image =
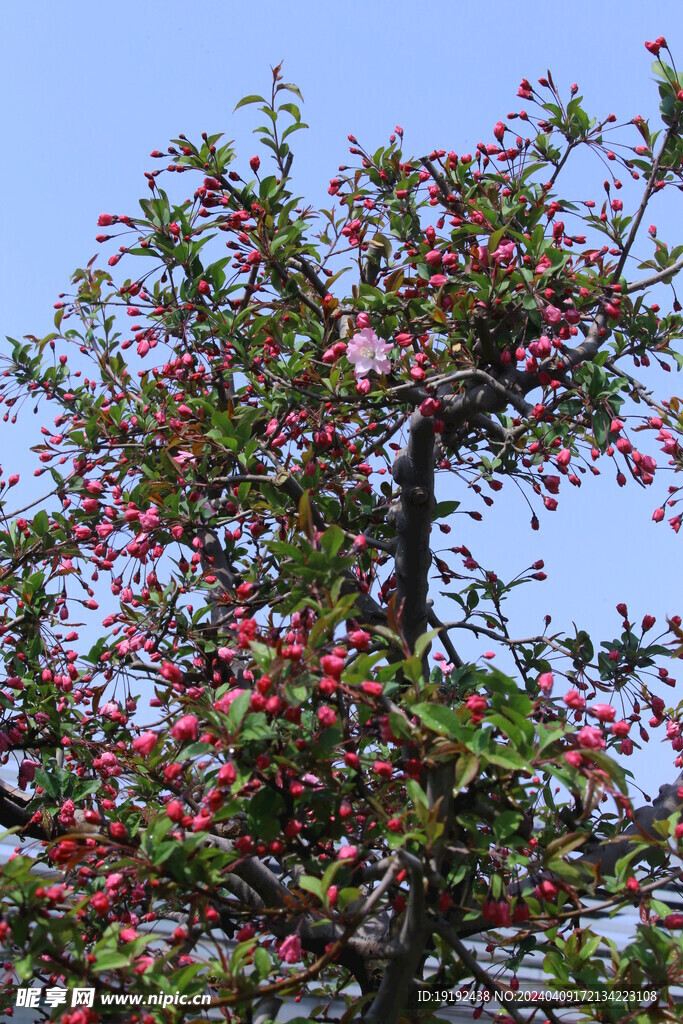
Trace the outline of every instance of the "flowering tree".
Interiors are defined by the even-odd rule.
[[[414,160],[403,155],[401,128],[373,153],[350,135],[353,162],[330,181],[331,210],[314,211],[292,193],[290,137],[303,127],[295,89],[274,70],[270,97],[247,96],[261,111],[260,139],[275,165],[267,172],[257,155],[242,169],[218,135],[176,139],[150,174],[141,217],[101,215],[98,242],[118,244],[106,271],[92,261],[74,276],[76,292],[57,304],[54,334],[13,343],[1,384],[7,424],[24,398],[46,415],[36,472],[50,491],[25,509],[11,507],[19,475],[3,477],[0,592],[2,652],[1,750],[19,776],[0,790],[0,819],[18,846],[2,872],[0,935],[12,983],[96,987],[98,994],[205,993],[227,1020],[266,1022],[288,1001],[312,997],[311,1019],[380,1022],[441,1018],[424,993],[450,989],[468,994],[474,1011],[507,1020],[556,1019],[554,1010],[502,1001],[526,958],[541,955],[551,987],[604,990],[610,998],[584,1011],[599,1020],[646,1020],[647,1008],[618,994],[653,989],[661,1020],[672,1019],[670,987],[683,979],[682,916],[662,902],[659,890],[683,875],[678,783],[664,787],[651,807],[630,801],[626,756],[648,736],[641,719],[666,729],[673,764],[683,744],[666,660],[680,651],[680,617],[658,632],[653,618],[617,605],[616,637],[595,645],[584,629],[514,638],[504,605],[516,585],[545,579],[539,560],[508,581],[448,537],[459,515],[479,520],[507,479],[515,482],[532,507],[531,531],[557,507],[559,492],[605,470],[655,493],[653,518],[678,530],[679,404],[648,391],[645,367],[679,364],[680,304],[665,314],[645,296],[653,285],[668,296],[683,259],[644,218],[657,193],[681,188],[683,85],[660,38],[652,43],[663,124],[588,118],[574,84],[566,100],[549,75],[518,91],[528,109],[507,115],[472,155],[438,150]],[[608,173],[598,199],[562,200],[559,181],[568,162],[581,150],[601,156]],[[620,950],[601,936],[598,913],[637,906],[640,920]],[[130,1019],[197,1019],[202,1011],[174,1005]],[[69,1024],[98,1020],[96,1006],[54,1012]],[[471,662],[458,653],[463,635],[494,650]],[[507,652],[511,676],[486,661],[496,648]],[[473,958],[471,941],[483,936],[491,961]],[[640,195],[628,212],[620,176]]]

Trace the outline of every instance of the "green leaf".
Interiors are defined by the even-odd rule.
[[[283,90],[290,92],[295,95],[304,103],[304,98],[296,84],[292,83],[282,83],[278,85],[277,90],[278,93]]]
[[[249,691],[245,691],[236,697],[230,706],[228,713],[228,717],[231,724],[236,727],[239,726],[247,713],[250,701],[251,695]]]
[[[493,822],[494,834],[497,840],[502,842],[516,833],[519,825],[523,817],[520,812],[512,810],[506,810],[497,814]]]
[[[611,422],[610,414],[604,409],[600,408],[593,414],[593,433],[597,447],[603,452],[606,448],[608,443],[609,429]]]
[[[596,935],[583,940],[581,946],[579,954],[581,960],[587,960],[593,955],[599,946],[602,940],[600,936]]]
[[[233,113],[238,109],[243,106],[259,102],[264,103],[266,102],[262,96],[254,94],[246,96],[239,100],[234,109]]]
[[[45,536],[48,533],[50,524],[48,515],[44,510],[40,510],[34,517],[31,525],[34,533],[41,537]]]
[[[298,106],[292,102],[282,103],[278,108],[278,111],[286,111],[293,117],[296,122],[301,122],[301,115],[300,110]]]
[[[128,954],[114,950],[106,950],[99,954],[95,953],[96,957],[95,966],[97,970],[102,971],[114,970],[130,966],[131,958]]]
[[[34,974],[32,957],[28,955],[13,962],[12,968],[21,980],[25,980],[31,978]]]
[[[44,792],[51,798],[55,800],[59,799],[61,792],[61,788],[58,779],[53,772],[49,772],[39,768],[35,773],[35,783],[43,788]]]
[[[459,792],[466,788],[478,775],[480,770],[480,762],[479,758],[473,755],[468,755],[462,754],[457,760],[455,768],[454,791]]]
[[[433,514],[434,519],[446,517],[455,512],[460,506],[461,502],[453,500],[447,500],[436,503]]]
[[[326,554],[331,558],[335,556],[341,547],[345,539],[343,530],[335,523],[326,530],[321,539],[321,545]]]
[[[262,787],[250,798],[247,809],[247,814],[250,830],[262,840],[272,841],[279,835],[280,829],[279,816],[285,812],[285,805],[281,794],[267,787]]]
[[[462,725],[455,711],[448,708],[441,704],[431,703],[421,703],[413,706],[411,711],[419,717],[423,724],[433,731],[454,738],[458,738],[462,731]]]
[[[486,758],[489,762],[507,769],[519,769],[523,770],[529,767],[527,760],[520,756],[513,748],[497,745],[492,749],[486,750],[482,752],[482,756]]]
[[[504,226],[491,233],[488,244],[488,250],[490,253],[494,252],[497,248],[506,230],[506,226]]]
[[[258,946],[253,955],[255,969],[261,981],[265,980],[269,975],[272,969],[272,962],[266,950]]]
[[[298,884],[301,889],[310,892],[323,902],[324,891],[322,885],[321,880],[312,876],[305,875],[299,879]]]
[[[412,779],[407,779],[405,785],[409,798],[414,806],[417,807],[429,808],[429,802],[426,794],[417,781]]]
[[[439,633],[439,628],[430,631],[422,635],[415,641],[414,650],[414,654],[416,658],[421,659],[423,655]]]

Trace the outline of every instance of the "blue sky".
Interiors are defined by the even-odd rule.
[[[348,132],[377,148],[398,123],[405,129],[405,153],[430,151],[433,147],[470,151],[508,111],[520,109],[515,93],[523,75],[534,81],[549,68],[564,89],[577,80],[588,112],[602,115],[613,110],[621,120],[637,114],[656,115],[656,94],[643,41],[663,34],[683,65],[683,23],[678,2],[660,0],[651,10],[637,2],[509,5],[497,1],[467,5],[437,0],[427,4],[395,2],[324,4],[318,2],[194,5],[171,0],[102,6],[75,2],[62,5],[35,0],[30,6],[6,5],[0,53],[3,105],[4,158],[1,163],[0,335],[45,334],[52,326],[52,305],[74,269],[96,252],[97,214],[135,212],[138,198],[148,193],[143,173],[154,165],[148,154],[181,132],[196,138],[201,131],[224,131],[245,161],[257,148],[253,108],[231,113],[240,96],[269,89],[270,67],[284,59],[286,77],[301,86],[310,131],[295,136],[295,179],[300,193],[316,203],[327,200],[326,185],[346,156]],[[486,524],[478,528],[460,516],[448,543],[467,543],[482,563],[506,575],[543,556],[550,578],[518,600],[513,623],[524,635],[539,629],[546,608],[558,629],[574,622],[607,639],[620,626],[613,605],[627,600],[634,620],[649,610],[659,617],[683,611],[679,575],[681,538],[649,521],[662,492],[618,491],[612,480],[602,479],[564,493],[557,513],[543,517],[541,533],[530,533],[527,507],[506,486]],[[647,786],[670,778],[670,748],[653,744],[642,776]],[[22,432],[3,435],[3,466],[29,470]],[[596,164],[589,180],[568,179],[583,195],[598,194],[604,174]],[[683,212],[667,207],[666,237],[678,243],[683,235]],[[669,394],[683,391],[676,379],[664,381]]]

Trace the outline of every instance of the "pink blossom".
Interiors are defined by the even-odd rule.
[[[58,815],[58,819],[62,825],[69,826],[75,823],[75,803],[69,798],[63,803]]]
[[[580,695],[577,690],[572,688],[567,693],[563,698],[564,703],[570,708],[580,710],[584,708],[586,703],[585,698]]]
[[[323,671],[327,674],[332,676],[336,679],[339,679],[344,668],[345,664],[345,660],[334,653],[327,655],[323,655],[320,660],[320,664]]]
[[[181,821],[184,816],[184,808],[182,804],[179,800],[170,800],[165,807],[166,814],[170,817],[172,821]]]
[[[584,726],[577,734],[578,741],[581,747],[592,749],[602,749],[605,745],[605,741],[600,730],[592,726]]]
[[[197,460],[193,453],[185,450],[179,450],[173,457],[176,463],[178,463],[182,469],[187,465],[194,466]]]
[[[648,50],[651,53],[657,57],[662,46],[666,47],[666,41],[665,37],[660,36],[654,41],[645,41],[644,45]]]
[[[25,790],[28,783],[34,781],[36,769],[40,767],[39,764],[28,759],[24,759],[21,763],[19,771],[19,784],[21,789]]]
[[[357,847],[349,845],[343,845],[339,850],[337,856],[338,860],[356,859],[358,855],[358,851]]]
[[[133,748],[136,752],[145,756],[149,755],[156,744],[157,740],[157,734],[152,731],[146,731],[134,739],[132,744]]]
[[[140,524],[143,529],[147,531],[158,528],[160,523],[158,510],[155,508],[142,513],[140,517]]]
[[[553,901],[557,896],[559,891],[557,885],[549,879],[542,880],[534,891],[534,895],[539,898]]]
[[[590,711],[599,721],[610,722],[614,721],[616,713],[615,707],[611,705],[602,703],[596,703],[591,706]]]
[[[487,246],[481,245],[477,247],[477,259],[479,263],[483,266],[487,266],[489,261],[489,252]]]
[[[391,344],[381,340],[371,328],[365,327],[356,333],[348,344],[346,354],[348,359],[355,367],[354,373],[357,378],[364,377],[372,370],[378,373],[388,373],[392,367],[386,353],[392,349]]]
[[[548,305],[543,313],[543,318],[545,322],[551,325],[555,325],[559,324],[562,318],[561,310],[552,305]]]
[[[104,916],[109,912],[110,906],[109,900],[106,894],[100,890],[94,893],[89,902],[91,906],[98,916]]]
[[[322,726],[326,727],[330,727],[335,724],[337,718],[336,711],[328,705],[322,705],[318,710],[318,718]]]
[[[246,691],[240,687],[236,687],[229,690],[225,693],[215,702],[214,707],[217,710],[224,713],[228,712],[230,707],[236,698]]]
[[[301,961],[302,947],[301,941],[298,935],[294,934],[286,937],[281,943],[278,951],[280,957],[283,962],[291,964]]]
[[[379,682],[370,680],[362,682],[361,686],[362,691],[369,696],[380,696],[383,691],[383,684]]]
[[[548,695],[552,692],[554,679],[552,672],[547,672],[540,675],[538,682],[539,687],[544,694]]]
[[[610,730],[613,735],[619,738],[623,738],[626,737],[630,729],[630,722],[622,719],[612,725]]]
[[[356,629],[348,632],[348,640],[351,646],[358,650],[366,650],[369,644],[371,638],[371,634],[361,629]]]
[[[198,720],[196,716],[192,715],[184,715],[174,725],[171,730],[171,734],[173,738],[179,741],[184,741],[189,740],[193,741],[197,739],[198,731]]]
[[[178,667],[167,661],[163,661],[161,667],[160,674],[164,679],[173,684],[179,683],[182,678],[182,672]]]
[[[488,704],[486,699],[480,695],[476,694],[472,694],[466,699],[466,708],[475,715],[481,716],[488,708]]]
[[[515,244],[511,241],[506,242],[502,242],[493,253],[493,260],[500,262],[507,263],[514,257],[515,251]]]
[[[204,810],[195,816],[192,825],[193,832],[206,831],[211,823],[212,821],[212,814],[208,811]]]

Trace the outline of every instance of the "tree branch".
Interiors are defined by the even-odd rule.
[[[602,876],[613,874],[618,860],[630,852],[630,840],[651,836],[659,842],[663,838],[653,831],[655,823],[665,820],[683,807],[683,801],[677,792],[683,784],[683,771],[672,784],[665,784],[660,787],[658,795],[652,803],[641,806],[633,812],[632,822],[619,836],[607,842],[595,840],[586,847],[577,863],[589,863],[599,865]],[[648,849],[644,849],[641,856],[645,856]]]
[[[439,628],[439,639],[446,651],[452,664],[457,668],[462,667],[463,662],[455,648],[448,634],[448,626],[443,623],[432,609],[429,613],[428,620],[430,626]]]
[[[431,562],[430,538],[432,514],[434,506],[434,441],[433,422],[416,411],[411,418],[408,445],[398,453],[393,465],[393,476],[400,489],[400,507],[395,517],[397,540],[395,559],[397,585],[395,599],[397,612],[400,616],[403,634],[410,649],[414,648],[415,641],[426,631],[428,619],[428,575]]]
[[[364,1019],[369,1024],[396,1024],[409,994],[418,967],[424,957],[429,933],[426,909],[423,864],[416,858],[409,855],[401,858],[411,877],[411,882],[407,905],[398,939],[394,941],[390,959],[385,970],[379,989]]]
[[[437,933],[448,943],[457,955],[463,965],[470,973],[474,979],[493,995],[503,996],[508,990],[490,977],[486,971],[478,962],[465,946],[454,929],[444,919],[439,919],[436,928]],[[518,1024],[525,1024],[525,1019],[510,1003],[505,1002],[506,1013]],[[547,1010],[544,1004],[544,1014]]]
[[[669,277],[674,275],[683,268],[683,257],[669,267],[662,270],[638,281],[627,284],[622,290],[622,294],[631,294],[635,292],[643,290]]]
[[[662,143],[652,166],[639,208],[631,223],[629,234],[623,247],[622,252],[613,276],[613,281],[618,282],[630,251],[633,245],[658,176],[661,165],[667,146],[678,130],[678,120],[676,119],[668,128],[663,138]]]

